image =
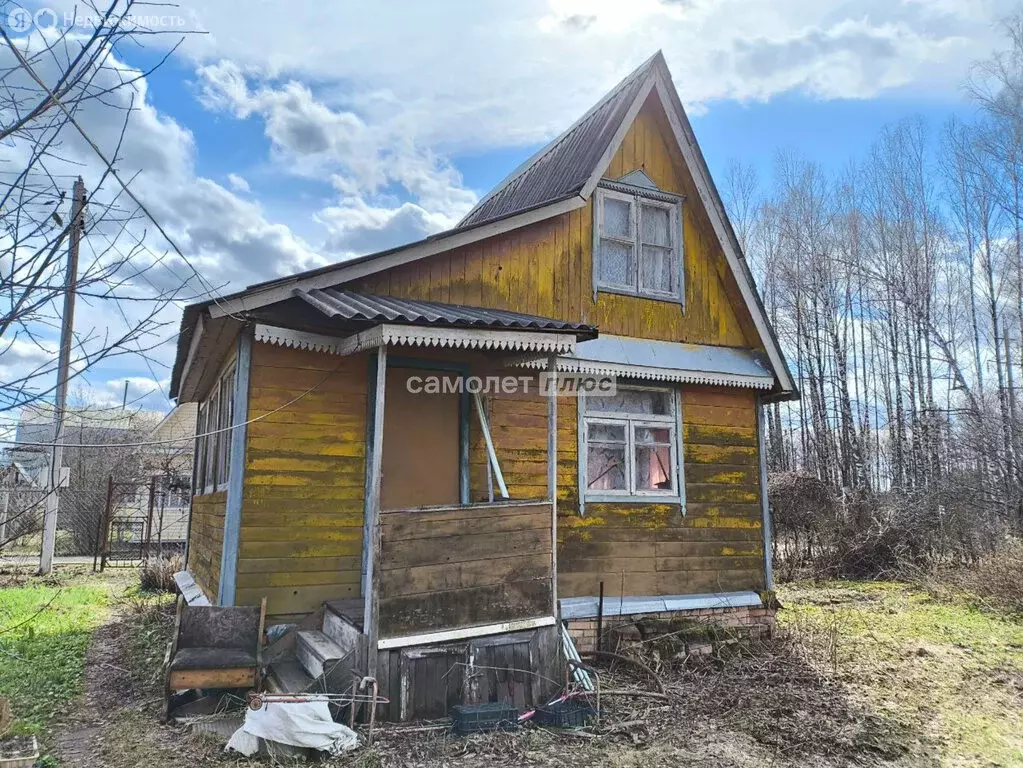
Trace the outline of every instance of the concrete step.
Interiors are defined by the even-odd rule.
[[[307,691],[314,682],[314,678],[308,674],[299,662],[292,654],[270,665],[266,681],[268,689],[273,693],[302,693]]]
[[[314,678],[320,677],[324,673],[325,665],[329,669],[335,665],[329,663],[345,659],[348,655],[344,648],[333,639],[320,630],[300,630],[297,634],[296,654],[298,661],[305,671]]]

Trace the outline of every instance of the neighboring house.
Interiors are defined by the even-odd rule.
[[[186,540],[190,507],[196,418],[198,407],[197,403],[184,403],[177,406],[160,421],[145,439],[153,444],[146,448],[143,458],[143,472],[150,480],[153,492],[153,517],[149,536],[150,542],[167,545],[184,544]]]
[[[122,482],[141,483],[143,449],[135,444],[141,441],[163,414],[127,407],[69,406],[65,412],[62,462],[67,472],[67,486],[59,492],[57,523],[58,530],[57,553],[61,555],[92,555],[96,548],[96,536],[106,512],[109,475]],[[16,430],[15,445],[9,452],[11,459],[24,469],[38,488],[44,489],[49,486],[53,449],[47,445],[54,441],[54,407],[51,403],[39,402],[22,408]],[[37,530],[42,523],[42,504],[31,504],[33,515],[22,515],[26,525]],[[120,497],[114,501],[114,517],[129,514],[118,510]]]
[[[10,459],[10,451],[5,449],[0,460],[0,552],[23,533],[34,531],[34,519],[28,519],[20,512],[39,499],[39,488],[26,468],[19,463]]]
[[[502,643],[516,645],[515,658],[563,679],[542,653],[559,618],[586,645],[603,589],[605,616],[702,611],[733,621],[771,621],[772,604],[761,409],[765,402],[798,395],[662,56],[658,53],[479,202],[456,228],[413,244],[271,282],[185,309],[171,391],[179,402],[198,402],[199,438],[187,568],[212,601],[223,605],[268,603],[269,614],[295,616],[326,608],[325,628],[344,626],[368,652],[359,671],[375,675],[392,697],[392,716],[443,712],[416,693],[429,653],[409,651],[442,641],[462,643],[443,660],[477,659]],[[616,396],[552,397],[539,382],[555,366],[563,373],[617,378]]]
[[[162,415],[154,412],[133,409],[92,406],[71,406],[66,409],[64,427],[64,465],[71,469],[73,481],[75,476],[88,477],[93,474],[97,463],[96,457],[110,455],[110,448],[77,449],[76,445],[107,446],[114,448],[120,443],[129,441],[129,436],[147,431]],[[53,448],[37,446],[32,443],[50,444],[54,439],[54,406],[46,401],[22,407],[16,430],[15,446],[9,450],[11,458],[22,466],[39,486],[46,486],[49,481],[49,468]],[[133,449],[133,455],[141,452],[137,449]]]

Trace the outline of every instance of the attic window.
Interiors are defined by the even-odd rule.
[[[594,292],[605,291],[682,302],[683,280],[681,254],[681,197],[628,184],[604,182],[595,192],[594,253]]]

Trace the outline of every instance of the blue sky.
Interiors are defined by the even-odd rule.
[[[919,115],[936,131],[949,116],[973,114],[961,88],[973,62],[1001,46],[997,23],[1017,6],[1008,0],[636,0],[498,0],[327,4],[311,0],[185,0],[165,20],[206,34],[189,36],[166,64],[141,83],[119,165],[138,193],[206,279],[225,290],[396,245],[449,227],[512,168],[563,129],[656,49],[662,48],[712,171],[719,178],[732,158],[755,167],[762,183],[769,184],[776,152],[787,149],[836,171],[864,155],[883,126]],[[171,339],[158,350],[153,368],[130,356],[88,372],[87,385],[97,399],[118,398],[126,377],[133,395],[161,408],[175,348]],[[121,51],[123,66],[145,69],[164,54],[165,38],[154,38],[147,48]],[[99,111],[82,118],[105,148],[116,142],[117,130]],[[89,183],[100,167],[87,149],[67,150]],[[100,307],[84,311],[82,323],[114,322]],[[149,230],[145,236],[153,254],[167,249]],[[0,24],[15,4],[0,0]],[[72,3],[61,0],[46,4],[62,13]],[[178,318],[169,310],[170,338]]]

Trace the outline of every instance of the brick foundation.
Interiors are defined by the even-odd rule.
[[[672,622],[690,622],[695,627],[704,626],[723,630],[723,634],[738,635],[757,635],[768,634],[773,630],[776,609],[765,607],[725,607],[652,613],[642,613],[603,617],[603,631],[606,639],[610,634],[624,640],[641,640],[641,634],[635,624],[644,619],[649,619]],[[580,653],[596,650],[597,618],[567,620],[568,631]],[[712,643],[704,638],[689,643],[689,653],[709,653],[712,649]]]

